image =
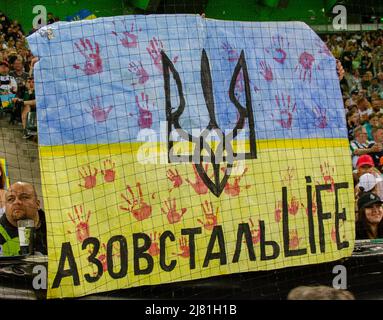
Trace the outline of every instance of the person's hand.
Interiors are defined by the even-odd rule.
[[[345,71],[340,61],[338,59],[336,62],[337,71],[339,80],[341,81],[343,79],[345,72]]]
[[[371,149],[372,149],[372,152],[379,152],[383,150],[383,145],[381,143],[377,143],[373,145]]]

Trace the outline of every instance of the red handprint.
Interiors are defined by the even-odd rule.
[[[89,164],[86,169],[86,167],[82,167],[82,170],[84,171],[79,170],[79,173],[82,179],[84,179],[84,185],[79,184],[80,187],[85,187],[86,189],[90,189],[96,186],[96,177],[98,172],[98,168],[94,168],[94,172],[92,175],[92,170]],[[88,167],[88,172],[87,170]]]
[[[259,226],[258,229],[254,229],[254,224],[252,219],[250,218],[249,220],[251,225],[251,229],[252,239],[253,244],[258,244],[261,238],[261,231]]]
[[[228,180],[224,188],[224,191],[227,195],[232,196],[238,196],[240,193],[240,187],[239,183],[241,179],[245,174],[247,172],[248,168],[245,168],[243,172],[240,176],[234,178],[234,183],[232,184],[230,184]],[[225,173],[226,172],[226,168],[224,166],[221,170]],[[245,188],[247,189],[251,187],[250,185],[246,185]]]
[[[275,36],[272,37],[272,42],[270,46],[271,47],[265,48],[266,53],[271,54],[271,55],[274,60],[281,64],[283,64],[287,56],[286,52],[283,48],[286,44],[287,48],[289,46],[289,42],[287,42],[287,40],[285,45],[285,41],[283,37],[279,35]]]
[[[106,109],[105,109],[102,107],[101,106],[100,97],[97,96],[97,101],[93,100],[93,98],[91,98],[91,102],[90,107],[91,105],[91,110],[87,110],[88,113],[91,113],[92,117],[98,122],[105,122],[107,119],[109,114],[113,107],[114,106],[110,106]]]
[[[97,73],[101,73],[103,71],[102,60],[100,56],[100,51],[99,44],[95,41],[95,50],[92,44],[89,39],[80,39],[80,46],[77,42],[75,45],[77,49],[85,59],[85,65],[83,69],[77,65],[73,65],[74,68],[82,70],[86,75],[92,75]]]
[[[183,181],[181,176],[179,174],[176,168],[174,173],[170,168],[168,171],[167,169],[167,177],[173,184],[173,188],[170,189],[169,192],[176,188],[178,188],[182,185]]]
[[[177,199],[173,198],[173,203],[169,197],[167,202],[165,199],[166,212],[163,207],[161,209],[162,213],[167,215],[167,218],[170,224],[172,224],[176,223],[180,221],[187,210],[186,208],[181,208],[181,213],[178,212],[176,208],[176,200]]]
[[[315,60],[315,58],[310,54],[306,52],[304,52],[300,55],[299,60],[299,64],[296,66],[295,71],[299,70],[300,74],[299,79],[305,81],[307,76],[308,81],[311,82],[312,74],[312,67]]]
[[[295,168],[292,168],[288,166],[286,172],[286,174],[282,176],[282,173],[281,176],[281,181],[283,186],[287,186],[291,187],[292,180],[294,179]]]
[[[157,233],[155,230],[154,235],[151,233],[150,232],[151,245],[149,249],[148,248],[148,252],[152,257],[156,256],[160,254],[160,251],[157,239],[161,238],[160,237],[160,233],[158,233],[158,237],[157,238]]]
[[[179,253],[173,253],[171,254],[179,256],[183,258],[187,258],[190,257],[190,247],[189,247],[187,238],[183,237],[182,236],[179,240],[179,242],[180,250],[183,252]]]
[[[152,114],[149,110],[149,98],[143,91],[141,94],[141,98],[142,102],[145,107],[145,108],[142,107],[139,101],[139,100],[138,96],[134,97],[136,98],[136,104],[137,106],[139,111],[139,115],[138,124],[141,129],[147,128],[151,128],[152,124]]]
[[[132,22],[130,31],[124,31],[123,33],[124,37],[120,38],[120,41],[122,45],[126,48],[134,48],[138,47],[138,40],[137,42],[138,36],[132,32],[134,32],[134,22],[133,24]],[[116,31],[112,31],[112,34],[116,36],[118,36],[117,32]],[[141,28],[137,30],[138,32],[141,31]],[[126,25],[124,21],[125,30],[126,29]],[[113,24],[115,25],[114,21]]]
[[[312,110],[314,116],[315,126],[322,129],[327,127],[327,122],[326,109],[323,109],[322,106],[316,103],[316,105]]]
[[[101,253],[97,258],[101,263],[102,264],[103,272],[106,272],[107,270],[107,261],[106,248],[106,244],[104,243],[103,242],[100,249],[100,253]]]
[[[103,271],[104,273],[108,270],[107,257],[107,253],[106,255],[107,248],[105,243],[102,243],[102,244],[100,248],[100,253],[97,257],[97,259],[101,262]],[[116,256],[120,256],[119,252],[120,248],[115,245],[113,245],[113,251],[112,256],[113,258]],[[91,249],[87,251],[90,253],[92,253]],[[118,254],[113,252],[117,250],[118,250]],[[96,275],[97,273],[98,272],[94,272],[93,275]]]
[[[140,60],[138,65],[134,62],[130,62],[128,67],[128,71],[136,75],[138,79],[138,84],[142,85],[146,83],[149,79],[149,75],[144,68],[141,62]],[[137,84],[137,82],[135,82],[131,84],[133,85],[133,86]]]
[[[210,207],[207,200],[205,200],[205,207],[202,203],[201,206],[206,220],[205,224],[201,219],[197,219],[197,221],[203,225],[206,230],[211,231],[217,223],[218,217],[219,208],[217,206],[216,211],[214,214],[212,203],[210,201]]]
[[[108,159],[103,162],[104,168],[104,170],[101,170],[101,172],[104,176],[104,181],[107,182],[113,182],[115,179],[115,164],[112,160]]]
[[[234,49],[233,50],[232,46],[226,41],[222,43],[221,47],[225,52],[227,55],[227,60],[230,62],[234,62],[238,61],[239,57],[239,56],[238,52]]]
[[[299,247],[299,243],[301,239],[301,238],[298,237],[298,233],[297,230],[292,230],[291,232],[290,230],[289,237],[290,241],[289,242],[289,248],[291,249],[295,249]]]
[[[282,201],[278,201],[276,204],[275,210],[274,213],[274,217],[276,222],[280,222],[282,217]]]
[[[76,216],[70,214],[72,213],[68,213],[68,215],[70,219],[75,226],[75,231],[77,240],[81,243],[86,239],[88,238],[90,233],[89,230],[89,220],[91,215],[91,211],[89,210],[85,218],[83,211],[83,206],[79,205],[81,206],[74,206],[74,208]],[[69,230],[68,233],[72,233]]]
[[[331,231],[331,238],[334,243],[338,242],[336,240],[336,231],[334,226]]]
[[[265,62],[267,61],[261,60],[259,64],[261,69],[260,73],[264,78],[267,81],[272,81],[273,79],[273,75],[271,67]]]
[[[135,219],[139,221],[149,218],[152,212],[152,208],[150,204],[149,206],[143,199],[143,196],[140,183],[138,182],[137,181],[138,198],[135,196],[130,186],[131,185],[127,185],[127,189],[130,194],[130,200],[125,194],[121,194],[121,197],[130,205],[127,207],[120,206],[121,211],[122,210],[127,211],[132,214]]]
[[[299,202],[299,200],[294,196],[293,195],[290,201],[290,205],[289,203],[288,210],[289,214],[293,215],[295,216],[298,212],[300,207],[304,205],[303,204]]]
[[[316,215],[317,207],[315,199],[316,199],[316,195],[315,190],[312,197],[312,215],[314,216]],[[306,208],[306,215],[308,215],[308,208]],[[304,204],[303,207],[305,207]]]
[[[186,182],[188,183],[192,186],[196,193],[199,194],[199,195],[208,193],[208,188],[203,181],[199,175],[196,168],[195,164],[193,164],[193,168],[196,180],[195,183],[192,183],[187,177]],[[208,164],[206,164],[205,167],[205,172],[207,172],[208,168]]]
[[[289,94],[287,97],[287,106],[283,93],[282,96],[282,107],[279,98],[276,94],[275,98],[279,111],[279,113],[281,117],[280,119],[276,120],[280,124],[282,128],[290,129],[292,125],[293,117],[293,113],[296,112],[296,104],[295,102],[292,106],[291,103],[291,97]],[[274,119],[274,115],[272,115],[273,120]]]
[[[163,44],[161,40],[157,40],[157,38],[153,37],[153,38],[149,43],[149,47],[146,48],[153,61],[155,66],[161,74],[163,72],[162,59],[161,52],[164,48]],[[178,59],[178,56],[177,56],[173,58],[173,63],[176,63]]]
[[[330,166],[331,165],[327,162],[324,162],[324,163],[320,165],[320,168],[323,179],[325,184],[331,184],[331,189],[328,189],[327,192],[334,192],[335,188],[335,182],[333,176],[332,176],[335,172],[335,171],[334,167]]]

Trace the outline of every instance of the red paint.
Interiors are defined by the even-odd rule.
[[[292,230],[290,233],[289,238],[290,236],[289,248],[292,249],[297,249],[299,247],[300,237],[299,239],[297,230]]]
[[[196,181],[193,184],[188,178],[184,180],[191,185],[196,193],[200,195],[208,193],[208,188],[203,181],[199,175],[195,166],[195,164],[192,164],[195,176]],[[205,172],[207,173],[208,168],[208,164],[206,164],[205,167]]]
[[[84,171],[79,170],[80,177],[83,179],[84,179],[84,185],[79,184],[80,187],[83,187],[87,189],[90,189],[95,187],[97,182],[96,177],[98,172],[98,168],[94,168],[94,172],[92,175],[92,170],[89,164],[86,169],[86,167],[82,167],[82,170]],[[88,167],[88,171],[87,169]]]
[[[334,175],[335,171],[334,167],[330,166],[328,162],[324,162],[324,163],[320,165],[320,168],[323,179],[325,184],[330,184],[331,186],[331,188],[326,192],[334,192],[335,188],[335,183],[334,179],[332,175],[333,173]]]
[[[204,223],[201,219],[197,219],[198,222],[203,225],[203,226],[206,230],[210,231],[213,229],[216,224],[217,226],[218,214],[219,209],[217,206],[215,214],[213,208],[211,201],[210,204],[206,199],[205,201],[205,205],[201,204],[201,205],[205,218],[206,221]]]
[[[173,184],[173,188],[170,189],[169,192],[176,188],[178,188],[182,185],[183,181],[181,176],[179,174],[176,168],[175,171],[175,172],[170,169],[165,173],[167,173],[167,177]]]
[[[167,215],[168,222],[171,224],[173,224],[181,221],[181,220],[183,216],[187,210],[186,208],[181,208],[181,212],[179,213],[176,208],[176,200],[174,197],[172,201],[169,197],[167,202],[165,199],[164,203],[166,208],[166,211],[165,209],[161,207],[161,209],[162,213]]]
[[[126,48],[137,48],[138,46],[138,35],[134,33],[134,22],[133,24],[132,22],[130,31],[125,31],[121,33],[124,35],[123,37],[119,39],[122,45]],[[116,36],[118,36],[117,32],[113,31],[111,33]],[[125,23],[124,21],[125,29],[126,27]],[[141,29],[137,30],[140,31],[141,31]],[[113,24],[115,24],[114,21]]]
[[[282,217],[282,201],[278,201],[276,205],[276,207],[274,213],[274,217],[276,222],[280,222]]]
[[[316,127],[320,128],[322,129],[327,127],[328,121],[327,123],[326,109],[324,109],[319,105],[318,104],[312,109],[314,116],[315,119],[314,119]]]
[[[284,39],[282,36],[278,35],[277,37],[273,36],[272,38],[272,42],[270,47],[265,49],[266,52],[271,55],[274,60],[279,63],[282,64],[284,63],[287,57],[287,53],[286,52],[283,48],[285,46]],[[287,41],[286,46],[289,46],[289,43]]]
[[[241,179],[245,174],[248,170],[247,166],[242,174],[242,175],[239,176],[234,178],[234,183],[232,184],[228,183],[230,182],[228,181],[225,186],[224,191],[227,195],[234,197],[234,196],[238,196],[240,193],[241,189],[239,184]],[[221,169],[224,173],[226,172],[226,168],[225,167]],[[251,187],[252,186],[248,185],[244,187],[247,189]]]
[[[159,245],[157,239],[157,233],[155,230],[154,235],[151,232],[150,234],[150,238],[152,242],[150,248],[148,249],[148,253],[152,256],[158,256],[160,253]],[[160,233],[158,233],[158,240],[160,237]]]
[[[281,104],[280,99],[276,94],[275,99],[279,110],[280,118],[281,119],[276,120],[281,126],[282,128],[289,129],[291,128],[293,119],[293,113],[296,112],[296,103],[292,104],[290,95],[287,96],[287,100],[286,102],[283,93],[282,95],[282,102]],[[274,115],[272,115],[272,118],[274,118]]]
[[[115,164],[112,160],[108,159],[103,162],[104,168],[104,170],[101,170],[101,172],[104,176],[104,181],[108,183],[111,182],[113,182],[115,179],[115,173],[116,175],[115,168]]]
[[[69,212],[68,215],[70,219],[75,226],[75,232],[77,240],[81,243],[86,239],[88,238],[90,234],[89,227],[89,220],[91,215],[91,211],[89,210],[85,218],[83,215],[83,206],[79,205],[81,206],[74,206],[75,214],[77,216],[72,216]]]
[[[147,128],[151,128],[153,122],[152,118],[152,114],[149,110],[149,106],[148,97],[143,91],[141,94],[141,98],[143,105],[143,106],[140,104],[138,96],[134,97],[136,98],[136,104],[138,108],[139,112],[139,115],[138,124],[141,130],[142,129]]]
[[[181,252],[182,253],[173,253],[173,255],[175,255],[179,256],[183,258],[189,258],[190,256],[190,247],[189,247],[187,238],[183,237],[182,236],[179,240],[179,244]]]
[[[121,194],[121,197],[127,202],[129,206],[127,207],[120,206],[120,209],[128,212],[132,214],[134,218],[138,221],[141,221],[146,219],[150,217],[152,212],[152,207],[143,200],[143,196],[140,183],[138,181],[137,183],[138,197],[135,196],[130,185],[127,185],[127,189],[130,194],[129,198],[125,194]]]
[[[77,65],[73,65],[73,68],[82,70],[86,75],[91,75],[103,72],[102,60],[100,56],[100,51],[99,44],[95,41],[95,49],[89,39],[80,39],[80,43],[75,43],[75,46],[80,53],[85,59],[85,64],[83,69]]]
[[[254,224],[252,219],[251,218],[249,219],[252,229],[251,227],[252,243],[255,244],[256,244],[260,242],[261,236],[261,231],[259,226],[258,224],[258,229],[254,229]]]
[[[300,67],[299,64],[295,69],[297,70],[299,67],[300,71],[300,77],[298,77],[304,81],[305,81],[307,76],[308,81],[311,82],[312,74],[312,67],[315,60],[314,56],[306,52],[304,52],[300,55],[299,60]]]
[[[142,65],[141,60],[138,65],[134,62],[129,63],[128,70],[130,72],[136,75],[138,79],[138,83],[138,84],[142,85],[146,83],[149,79],[149,75]],[[137,83],[135,82],[136,83],[132,83],[132,85],[136,85]]]
[[[227,41],[222,43],[221,47],[224,51],[226,53],[227,57],[226,59],[230,62],[237,62],[239,58],[239,56],[238,52],[234,49],[233,49],[231,45],[230,45]]]
[[[86,112],[92,113],[91,114],[92,116],[96,121],[97,122],[105,122],[107,119],[113,107],[114,106],[110,106],[106,109],[105,109],[101,106],[100,97],[97,96],[96,101],[92,98],[91,99],[91,110]]]
[[[261,74],[264,78],[265,80],[269,82],[273,80],[273,75],[271,67],[267,64],[265,60],[262,60],[260,63]]]
[[[156,37],[152,37],[154,38],[149,42],[149,47],[146,48],[154,64],[154,65],[161,74],[163,73],[162,58],[161,51],[165,49],[164,48],[162,41],[156,38]],[[178,56],[177,56],[173,58],[173,63],[176,63],[178,60]]]

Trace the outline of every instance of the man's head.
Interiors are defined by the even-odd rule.
[[[1,75],[5,75],[8,74],[9,70],[9,66],[7,62],[5,61],[1,61],[0,64],[0,73]]]
[[[354,134],[355,140],[359,142],[360,143],[366,143],[367,139],[367,131],[365,127],[360,125],[354,129]]]
[[[358,175],[359,177],[366,173],[370,173],[373,172],[374,164],[374,162],[371,156],[369,155],[362,155],[358,158],[356,166],[358,171]]]
[[[23,69],[23,64],[22,60],[17,58],[14,62],[13,65],[14,70],[18,72],[22,71]]]
[[[36,192],[34,188],[31,184],[24,182],[15,182],[7,191],[5,197],[6,203],[5,210],[6,218],[13,226],[17,227],[17,220],[30,219],[34,220],[36,227],[39,222],[39,216],[38,211],[40,207],[40,201],[38,200]]]
[[[383,143],[383,127],[379,126],[372,128],[372,135],[373,137],[375,142],[379,143]]]

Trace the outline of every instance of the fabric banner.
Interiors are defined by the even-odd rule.
[[[122,16],[48,25],[27,38],[31,49],[40,59],[35,68],[39,145],[44,201],[48,227],[48,297],[72,297],[116,289],[196,279],[233,273],[273,269],[332,261],[351,255],[354,245],[354,207],[351,165],[345,118],[335,59],[317,35],[304,23],[218,21],[193,15],[148,15],[144,16]]]

